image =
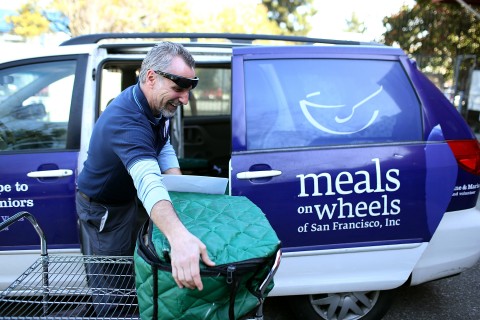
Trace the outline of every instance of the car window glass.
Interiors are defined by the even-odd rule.
[[[102,75],[100,101],[100,115],[105,109],[111,102],[122,90],[122,75],[125,73],[120,69],[106,68],[102,70]]]
[[[111,102],[124,90],[129,87],[138,83],[138,78],[141,62],[135,61],[109,61],[102,66],[101,73],[100,84],[101,86],[100,91],[99,110],[98,115],[100,115]]]
[[[196,74],[200,79],[196,88],[190,92],[189,103],[184,106],[183,113],[185,117],[194,116],[230,115],[230,104],[231,73],[230,69],[214,68],[209,68],[195,67]]]
[[[32,64],[0,70],[0,152],[13,150],[66,149],[67,132],[73,88],[75,68],[75,61],[60,61],[56,62]]]
[[[247,122],[247,149],[303,147],[362,144],[407,141],[416,141],[422,138],[420,104],[404,70],[399,62],[391,61],[322,59],[280,59],[276,60],[255,60],[245,62],[245,91]]]
[[[230,105],[231,73],[230,69],[197,66],[195,69],[196,73],[200,80],[196,88],[190,92],[189,101],[183,108],[182,113],[185,117],[198,116],[207,116],[230,115]],[[138,81],[139,66],[133,68],[130,64],[126,63],[122,64],[118,62],[108,62],[102,71],[101,93],[100,104],[100,113],[102,113],[112,100],[123,90],[127,87],[134,84]]]

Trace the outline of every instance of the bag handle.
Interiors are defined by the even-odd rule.
[[[147,234],[152,232],[148,232],[150,228],[152,223],[151,219],[147,219],[145,223],[141,227],[137,235],[137,243],[138,245],[137,252],[141,258],[142,258],[148,263],[152,265],[154,264],[158,266],[164,265],[158,256],[151,240],[151,235]],[[144,238],[145,234],[147,237],[147,244],[145,244]]]

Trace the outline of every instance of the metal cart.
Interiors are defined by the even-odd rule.
[[[26,218],[32,224],[40,238],[41,253],[40,258],[15,280],[7,289],[0,293],[0,319],[139,319],[139,314],[134,281],[133,262],[133,257],[78,256],[48,255],[46,240],[43,232],[33,215],[23,210],[0,224],[1,231],[22,218]]]

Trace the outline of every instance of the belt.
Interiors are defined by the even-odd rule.
[[[77,189],[78,194],[87,201],[90,202],[94,202],[99,203],[105,205],[122,205],[128,203],[129,201],[117,203],[112,203],[102,202],[88,196],[79,190]]]

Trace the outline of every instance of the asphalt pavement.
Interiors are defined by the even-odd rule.
[[[440,319],[453,320],[480,320],[480,261],[472,268],[456,276],[427,283],[418,286],[405,288],[400,289],[399,293],[393,305],[383,320],[436,320]]]

